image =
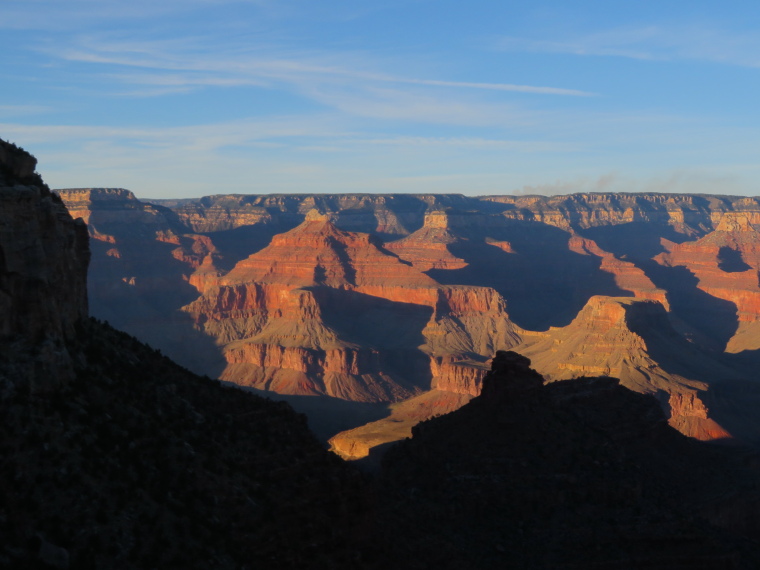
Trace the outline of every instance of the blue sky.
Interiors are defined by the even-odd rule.
[[[126,187],[141,197],[191,197],[219,193],[358,192],[457,192],[467,194],[568,193],[578,191],[663,191],[760,195],[760,113],[758,109],[760,54],[760,5],[750,2],[652,1],[628,2],[389,0],[374,3],[340,0],[0,0],[0,137],[17,143],[39,157],[38,169],[51,187]]]

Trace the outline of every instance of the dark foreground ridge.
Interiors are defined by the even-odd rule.
[[[690,568],[758,568],[757,545],[746,537],[758,538],[757,456],[692,440],[670,428],[655,398],[631,392],[612,378],[585,378],[544,385],[528,359],[512,351],[497,353],[480,396],[456,412],[420,423],[413,431],[414,436],[387,452],[382,480],[389,497],[383,515],[389,543],[399,544],[398,559],[409,561],[408,568]]]
[[[323,449],[308,429],[305,420],[288,406],[220,385],[215,381],[194,375],[135,339],[87,316],[85,278],[89,253],[84,225],[73,221],[63,205],[34,174],[35,160],[17,147],[0,142],[0,400],[0,568],[352,568],[363,563],[353,540],[363,508],[363,482],[357,472]]]
[[[353,530],[363,507],[361,477],[336,457],[326,452],[307,429],[306,422],[287,405],[254,396],[193,375],[131,337],[98,322],[80,322],[76,339],[67,346],[77,357],[74,380],[43,393],[18,388],[1,401],[0,454],[3,460],[0,476],[0,567],[25,568],[350,568],[360,559],[351,543]]]

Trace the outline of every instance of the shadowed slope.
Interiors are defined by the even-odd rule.
[[[759,505],[754,472],[743,464],[744,455],[694,442],[669,427],[655,399],[623,388],[612,378],[587,378],[543,385],[541,376],[529,368],[530,361],[514,353],[497,353],[492,371],[484,380],[483,394],[459,410],[414,427],[412,438],[388,450],[383,470],[385,542],[399,547],[386,555],[386,564],[414,568],[607,568],[611,569],[648,568],[754,568],[758,561],[756,545],[742,537],[757,535],[759,529],[749,514]]]
[[[239,568],[249,565],[271,568],[354,568],[363,561],[354,530],[359,527],[364,503],[359,476],[318,445],[302,418],[285,405],[220,386],[218,382],[196,376],[135,339],[87,317],[85,277],[88,255],[86,234],[33,172],[35,161],[25,153],[0,140],[0,259],[0,297],[7,305],[0,315],[0,566],[6,568]]]

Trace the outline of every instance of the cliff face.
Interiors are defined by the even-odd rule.
[[[494,351],[520,345],[549,378],[564,379],[587,373],[618,375],[628,387],[658,394],[663,406],[684,432],[702,437],[724,437],[720,427],[710,423],[716,410],[708,392],[727,378],[751,378],[760,360],[757,275],[759,270],[757,226],[760,204],[753,198],[664,194],[576,194],[568,196],[322,195],[212,196],[195,200],[141,202],[126,192],[101,189],[61,192],[68,205],[88,219],[95,255],[90,289],[94,314],[144,338],[193,369],[248,386],[295,395],[327,395],[364,402],[400,401],[430,389],[471,396],[479,394],[484,365]]]
[[[563,228],[580,230],[590,228],[643,222],[650,224],[670,226],[679,233],[691,236],[706,232],[714,225],[714,219],[723,213],[736,210],[760,212],[760,204],[757,200],[740,197],[678,194],[579,193],[566,196],[487,196],[484,200],[500,203],[510,207],[505,216],[517,219],[529,219]]]
[[[363,559],[354,528],[361,526],[364,502],[360,476],[322,448],[309,432],[304,419],[287,406],[219,385],[216,381],[195,376],[141,342],[87,316],[86,274],[88,255],[86,226],[73,220],[61,202],[34,173],[35,160],[13,146],[0,141],[0,390],[0,456],[0,566],[11,568],[238,568],[248,565],[288,568],[318,567],[353,568]],[[112,228],[130,225],[154,238],[167,230],[154,211],[140,206],[128,192],[96,192],[81,195],[91,226],[101,212]],[[103,243],[129,251],[116,231],[101,235]],[[99,213],[93,205],[101,197],[106,203]],[[136,217],[124,225],[124,208]],[[145,230],[144,225],[154,222],[157,229]]]
[[[152,202],[172,209],[188,227],[201,232],[215,232],[248,225],[280,216],[304,216],[311,208],[339,215],[338,225],[348,230],[394,236],[405,236],[423,227],[426,217],[437,212],[446,212],[460,224],[467,223],[482,227],[485,213],[499,218],[540,223],[577,231],[597,227],[621,225],[641,222],[671,227],[683,235],[698,236],[713,229],[724,213],[739,212],[751,216],[760,214],[760,203],[754,198],[703,195],[642,193],[638,194],[580,193],[564,196],[496,196],[468,197],[454,194],[386,195],[348,194],[326,195],[218,195],[189,200],[156,200]],[[487,223],[499,224],[487,215]]]
[[[189,233],[170,210],[139,201],[132,192],[122,189],[93,188],[61,190],[57,191],[72,215],[83,219],[87,224],[92,252],[88,283],[91,313],[96,317],[107,321],[157,347],[173,358],[200,372],[219,375],[222,359],[211,343],[193,330],[190,319],[178,312],[180,308],[198,296],[198,289],[208,280],[214,281],[220,271],[216,266],[219,255],[213,242],[206,236]]]
[[[86,227],[83,223],[72,220],[65,207],[34,172],[37,160],[10,144],[0,140],[0,339],[8,350],[3,359],[6,364],[10,361],[32,359],[20,366],[34,368],[32,384],[37,387],[70,379],[73,365],[64,343],[74,337],[76,324],[87,317],[86,273],[89,256]],[[12,382],[15,375],[11,369],[3,380]]]
[[[430,387],[430,379],[464,392],[476,390],[472,381],[478,374],[450,375],[455,369],[440,367],[434,359],[443,355],[478,354],[506,344],[511,346],[519,337],[516,329],[508,320],[503,300],[493,290],[473,287],[443,287],[427,275],[385,250],[382,245],[368,234],[339,230],[329,217],[311,209],[303,223],[288,232],[273,237],[270,245],[236,264],[230,272],[220,277],[215,285],[207,280],[203,296],[185,308],[200,328],[226,346],[224,353],[228,364],[221,376],[224,380],[286,394],[325,395],[358,401],[399,401]]]

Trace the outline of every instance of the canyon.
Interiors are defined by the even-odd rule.
[[[490,356],[497,350],[515,349],[530,356],[536,369],[552,382],[585,375],[609,375],[638,392],[655,394],[676,428],[695,438],[755,440],[760,431],[743,404],[728,403],[735,398],[747,403],[757,396],[753,376],[760,349],[760,200],[742,197],[668,194],[577,194],[565,196],[358,195],[217,195],[198,199],[142,201],[125,189],[59,189],[58,194],[74,216],[86,221],[93,249],[89,288],[93,314],[151,344],[193,371],[284,399],[309,414],[314,429],[331,440],[333,449],[349,459],[367,456],[372,448],[410,435],[412,426],[424,418],[458,407],[479,394]],[[306,396],[354,403],[370,412],[347,421],[340,433],[327,434],[322,412],[311,414],[312,404],[302,405]]]
[[[732,434],[750,434],[754,415],[736,412],[753,397],[751,377],[713,378],[743,370],[752,355],[694,347],[704,333],[673,317],[663,301],[644,295],[591,295],[571,321],[532,331],[506,314],[506,296],[489,285],[446,283],[421,271],[367,231],[340,228],[335,217],[311,205],[283,227],[256,230],[261,248],[248,254],[240,240],[183,231],[166,206],[141,203],[125,191],[79,192],[80,210],[87,219],[100,286],[120,277],[109,290],[113,317],[130,316],[132,325],[166,340],[168,349],[197,349],[196,366],[240,366],[251,387],[198,376],[136,338],[90,316],[85,281],[90,254],[87,232],[34,172],[35,159],[19,148],[0,140],[0,290],[3,304],[0,358],[0,566],[16,568],[365,568],[633,568],[757,568],[760,455]],[[387,452],[372,476],[324,449],[289,405],[247,393],[276,380],[291,393],[280,395],[332,415],[338,425],[352,415],[362,433],[344,439],[343,453],[376,458],[379,447]],[[499,349],[487,357],[478,351],[509,344],[551,353],[546,341],[556,348],[545,379],[527,356]],[[449,216],[424,215],[419,228],[466,244]],[[581,347],[586,354],[572,373],[599,369],[619,376],[564,378]],[[605,351],[628,345],[635,352],[606,361],[586,348],[597,345]],[[501,235],[483,243],[510,255],[522,251]],[[424,262],[430,271],[469,269],[450,257],[433,270],[431,253]],[[708,439],[734,437],[737,446],[703,442],[677,430]],[[717,268],[746,270],[724,252]],[[410,220],[400,213],[383,227],[395,230]],[[278,377],[273,362],[299,374]],[[104,224],[95,229],[98,200]],[[451,255],[469,261],[465,247]],[[408,330],[407,311],[419,317]],[[428,375],[412,376],[408,363]],[[420,344],[407,354],[409,337]],[[376,329],[361,327],[364,316]]]

